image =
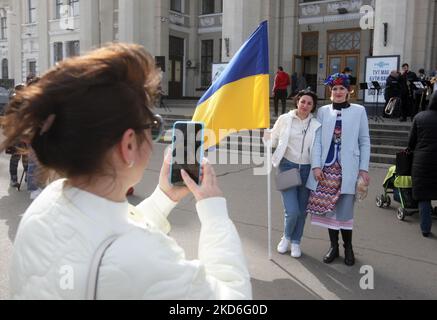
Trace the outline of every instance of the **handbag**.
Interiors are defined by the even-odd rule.
[[[396,174],[400,176],[411,176],[412,174],[412,167],[414,155],[409,149],[403,151],[396,154]]]
[[[296,168],[282,172],[277,171],[276,178],[275,176],[276,187],[277,191],[282,191],[290,189],[296,187],[302,186],[302,181],[300,173],[301,165],[299,165],[299,169]],[[304,131],[304,135],[302,143],[301,154],[301,160],[303,155],[305,141],[312,119],[310,119],[307,129]]]

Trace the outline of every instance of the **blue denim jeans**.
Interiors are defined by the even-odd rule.
[[[421,221],[421,229],[423,233],[427,233],[431,232],[432,224],[432,213],[433,209],[432,206],[431,201],[421,201],[423,202],[419,202],[419,206]]]
[[[310,194],[310,190],[305,187],[310,173],[311,167],[310,165],[305,165],[301,167],[301,172],[302,186],[289,189],[281,192],[285,211],[285,220],[284,237],[294,244],[300,244],[302,239],[307,216],[306,211]],[[291,162],[284,158],[281,162],[279,168],[279,172],[284,172],[295,168],[299,168],[299,165]]]
[[[27,188],[29,192],[35,191],[39,188],[36,175],[37,173],[37,164],[33,158],[32,156],[29,156],[28,162],[27,181]]]

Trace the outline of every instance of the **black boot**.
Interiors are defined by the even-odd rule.
[[[335,259],[339,257],[339,246],[338,242],[339,238],[339,231],[335,230],[329,229],[329,235],[331,243],[331,246],[328,252],[323,259],[324,263],[328,264],[332,263]]]
[[[347,266],[351,266],[355,265],[355,258],[353,250],[352,241],[352,230],[342,230],[342,236],[344,243],[345,254],[345,258],[344,261]]]

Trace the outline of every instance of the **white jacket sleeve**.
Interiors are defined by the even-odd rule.
[[[140,214],[143,219],[166,234],[170,233],[171,227],[167,219],[167,218],[171,211],[176,207],[177,203],[172,201],[158,186],[152,195],[141,203],[136,207],[136,212]]]
[[[276,122],[273,128],[270,130],[269,131],[271,134],[271,138],[272,146],[273,148],[277,147],[279,142],[281,130],[282,130],[283,116],[281,116]],[[268,141],[264,138],[263,139],[264,144],[267,144]]]
[[[174,240],[168,237],[159,230],[143,230],[138,228],[117,240],[108,250],[104,256],[100,270],[98,298],[103,299],[192,300],[243,300],[252,298],[252,292],[249,273],[247,269],[240,239],[234,225],[228,216],[225,198],[214,198],[201,201],[196,205],[201,223],[201,229],[199,243],[199,254],[197,260],[187,260],[183,251]]]

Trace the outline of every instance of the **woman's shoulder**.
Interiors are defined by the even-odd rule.
[[[351,104],[351,108],[354,110],[364,111],[366,110],[364,106],[359,104],[353,104],[355,103]]]

